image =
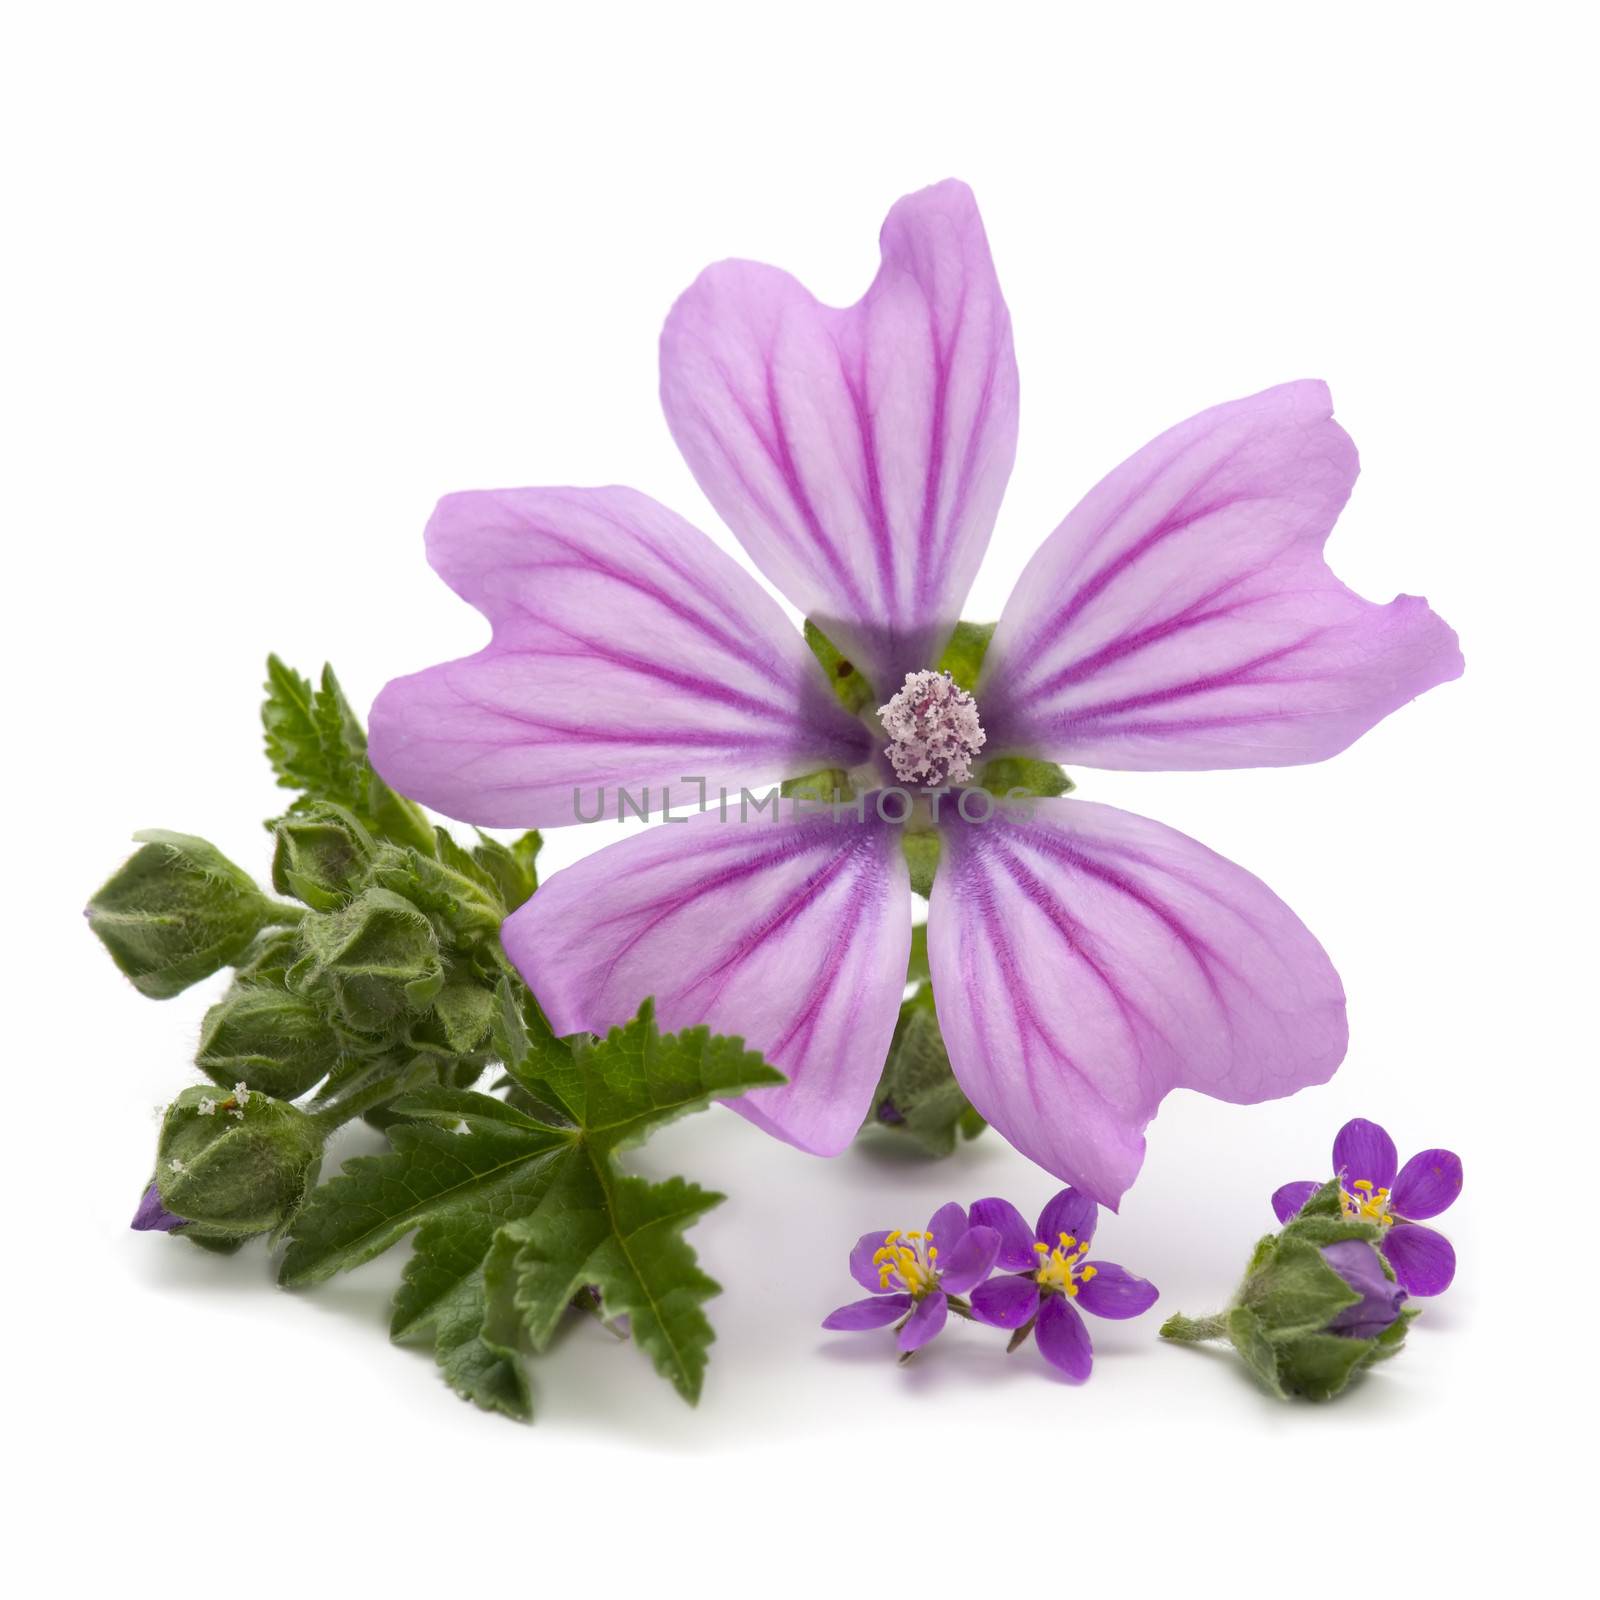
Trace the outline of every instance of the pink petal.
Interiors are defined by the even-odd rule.
[[[370,735],[373,763],[394,788],[449,815],[486,825],[552,826],[581,820],[574,800],[593,821],[603,785],[606,813],[616,819],[619,787],[660,812],[668,788],[680,809],[697,801],[699,789],[683,780],[704,777],[714,798],[719,785],[757,787],[826,766],[850,766],[871,748],[863,729],[844,715],[800,635],[761,586],[695,528],[644,495],[623,488],[512,490],[455,494],[441,501],[427,530],[429,560],[444,579],[491,621],[494,641],[478,654],[389,683],[372,710]]]
[[[726,822],[714,810],[625,839],[553,875],[502,927],[503,946],[540,1001],[557,1033],[601,1031],[630,1019],[645,998],[654,997],[663,1031],[704,1023],[719,1033],[741,1036],[791,1081],[732,1102],[734,1109],[773,1134],[814,1154],[835,1155],[849,1144],[868,1112],[897,1018],[910,944],[910,889],[896,828],[839,820],[827,814],[793,820],[740,819],[732,808]]]
[[[863,299],[847,311],[824,307],[788,273],[736,260],[708,268],[672,309],[661,343],[662,399],[669,425],[700,485],[764,574],[851,656],[885,697],[908,671],[931,665],[960,610],[987,543],[1016,450],[1017,382],[1009,321],[973,195],[950,180],[900,200],[881,230],[882,267]]]
[[[1257,879],[1173,829],[1105,805],[1062,798],[999,808],[986,824],[946,825],[929,920],[929,953],[939,1018],[956,1076],[975,1108],[1026,1156],[1113,1208],[1143,1162],[1144,1130],[1167,1091],[1184,1086],[1233,1102],[1257,1102],[1327,1080],[1345,1054],[1346,1034],[1342,988],[1326,954],[1290,910]]]
[[[1168,770],[1288,765],[1331,757],[1408,700],[1463,671],[1454,632],[1414,596],[1377,606],[1348,590],[1325,565],[1321,550],[1358,472],[1355,447],[1332,418],[1326,385],[1306,380],[1203,412],[1159,437],[1101,481],[1053,533],[1025,570],[1003,612],[977,692],[991,751],[1023,750],[1060,761],[1108,768]]]

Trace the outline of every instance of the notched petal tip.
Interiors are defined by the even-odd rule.
[[[525,488],[455,494],[441,501],[428,528],[429,558],[442,578],[492,623],[493,640],[479,653],[395,680],[381,693],[371,715],[370,752],[376,770],[398,791],[455,818],[487,825],[551,827],[623,815],[623,796],[655,816],[674,804],[682,811],[711,789],[756,790],[818,768],[853,766],[872,749],[865,728],[847,716],[819,678],[813,656],[772,597],[701,532],[647,496],[625,489]]]
[[[1009,320],[975,202],[965,185],[949,181],[905,197],[891,209],[881,229],[881,267],[860,301],[844,310],[822,305],[790,274],[748,261],[725,262],[706,270],[673,306],[661,338],[661,396],[669,427],[700,485],[762,572],[804,613],[825,622],[826,630],[880,691],[929,663],[956,620],[986,545],[1016,450],[1017,384]]]
[[[1255,1103],[1327,1080],[1343,1057],[1347,1038],[1342,987],[1325,953],[1306,928],[1259,880],[1172,829],[1098,803],[1060,798],[1001,808],[983,826],[946,825],[929,919],[929,951],[936,1007],[957,1080],[978,1112],[1025,1155],[1112,1210],[1136,1176],[1144,1153],[1143,1132],[1166,1092],[1183,1086],[1237,1103]]]
[[[1463,660],[1453,631],[1414,596],[1376,604],[1351,591],[1328,567],[1322,551],[1360,466],[1353,443],[1333,418],[1326,385],[1306,379],[1213,408],[1172,428],[1111,473],[1070,513],[1030,562],[1005,608],[987,657],[979,694],[992,744],[1070,763],[1128,770],[1187,770],[1285,765],[1326,760],[1417,695],[1460,674]]]

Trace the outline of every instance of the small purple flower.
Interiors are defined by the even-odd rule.
[[[1075,1383],[1086,1380],[1092,1368],[1093,1346],[1079,1308],[1109,1319],[1127,1319],[1141,1314],[1157,1300],[1158,1292],[1154,1285],[1107,1261],[1085,1261],[1097,1223],[1099,1209],[1093,1199],[1068,1186],[1048,1202],[1032,1230],[1014,1206],[1000,1198],[977,1200],[971,1210],[972,1221],[991,1227],[1000,1237],[998,1263],[1004,1274],[978,1286],[971,1295],[973,1317],[992,1326],[1015,1330],[1013,1349],[1033,1330],[1043,1356]]]
[[[967,1212],[954,1201],[937,1210],[925,1231],[882,1230],[863,1235],[850,1254],[850,1272],[857,1282],[871,1291],[871,1297],[840,1306],[823,1321],[823,1328],[838,1331],[864,1331],[898,1323],[898,1348],[906,1357],[933,1339],[947,1323],[951,1296],[966,1295],[989,1276],[1001,1247],[1001,1238],[991,1227],[970,1224]],[[958,1302],[957,1309],[965,1315],[965,1304]]]
[[[145,1191],[130,1225],[133,1230],[174,1232],[187,1225],[186,1220],[167,1210],[162,1203],[157,1184],[152,1180]]]
[[[1453,1280],[1456,1264],[1454,1249],[1442,1234],[1417,1224],[1440,1214],[1454,1202],[1463,1184],[1462,1160],[1453,1152],[1435,1147],[1420,1152],[1399,1169],[1395,1143],[1381,1125],[1359,1118],[1347,1122],[1336,1135],[1333,1147],[1333,1171],[1340,1184],[1342,1208],[1347,1216],[1383,1229],[1380,1248],[1402,1287],[1412,1295],[1425,1297],[1442,1293]],[[1281,1224],[1289,1222],[1321,1185],[1312,1179],[1282,1185],[1272,1196],[1272,1206]]]
[[[1396,1321],[1408,1296],[1403,1287],[1387,1276],[1377,1252],[1363,1240],[1351,1238],[1322,1247],[1321,1253],[1325,1261],[1362,1299],[1337,1313],[1325,1331],[1346,1337],[1363,1339],[1377,1337]]]

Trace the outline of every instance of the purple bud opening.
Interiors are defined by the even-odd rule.
[[[1362,1299],[1340,1311],[1328,1324],[1328,1332],[1352,1338],[1372,1338],[1382,1333],[1397,1320],[1407,1295],[1404,1289],[1385,1274],[1381,1260],[1371,1245],[1360,1239],[1350,1239],[1325,1246],[1320,1250],[1325,1260]]]
[[[172,1232],[187,1225],[186,1220],[168,1211],[162,1204],[157,1184],[152,1180],[145,1191],[130,1225],[134,1230]]]

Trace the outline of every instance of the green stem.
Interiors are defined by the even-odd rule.
[[[1226,1316],[1222,1314],[1199,1318],[1191,1318],[1175,1313],[1163,1323],[1159,1331],[1161,1338],[1182,1342],[1196,1342],[1227,1337]]]
[[[263,917],[263,926],[293,926],[299,924],[307,914],[305,907],[286,902],[271,900],[264,900],[265,911]]]
[[[398,1065],[391,1062],[380,1062],[353,1083],[340,1089],[320,1103],[313,1102],[307,1112],[326,1137],[343,1124],[390,1099],[400,1092],[412,1070],[413,1063]]]

